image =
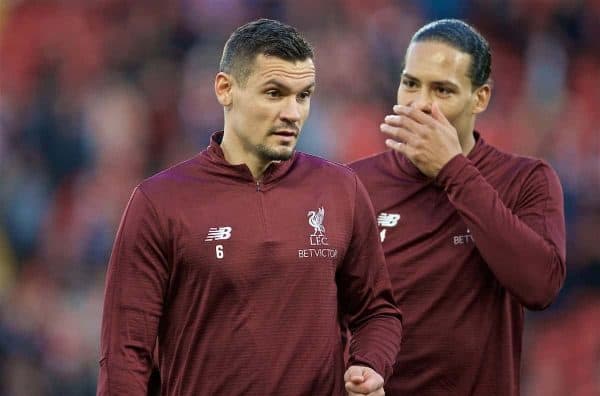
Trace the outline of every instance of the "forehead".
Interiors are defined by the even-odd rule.
[[[433,41],[420,42],[412,43],[407,50],[406,57],[405,72],[421,80],[436,80],[443,79],[462,83],[470,81],[468,74],[471,63],[471,55],[461,51],[447,44]]]
[[[311,58],[301,61],[289,61],[273,56],[269,56],[261,54],[256,57],[252,66],[252,71],[248,79],[249,84],[260,85],[276,79],[279,83],[299,85],[305,86],[314,83],[316,72],[314,64]]]

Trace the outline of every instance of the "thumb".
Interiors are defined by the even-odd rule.
[[[344,380],[347,382],[349,381],[354,383],[357,384],[364,382],[365,378],[364,377],[362,368],[357,366],[350,366],[346,371],[344,376]]]

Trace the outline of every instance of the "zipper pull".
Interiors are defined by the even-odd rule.
[[[256,183],[256,191],[259,192],[260,192],[260,181],[257,180]]]

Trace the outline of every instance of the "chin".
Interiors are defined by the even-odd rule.
[[[281,160],[281,161],[285,160],[289,160],[292,156],[294,152],[294,148],[288,148],[290,149],[278,150],[271,160]]]
[[[259,146],[256,148],[263,158],[270,161],[282,161],[289,160],[292,156],[295,150],[295,146],[287,146],[275,148],[271,147]]]

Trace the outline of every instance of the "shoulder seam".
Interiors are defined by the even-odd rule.
[[[303,152],[297,152],[303,156],[321,161],[326,164],[332,166],[336,168],[341,168],[347,171],[351,174],[355,174],[355,171],[350,167],[346,164],[327,159],[319,156]]]
[[[190,158],[187,159],[175,164],[152,175],[144,179],[139,185],[145,184],[153,179],[160,177],[168,173],[175,171],[176,169],[187,165],[198,158],[201,154],[203,152],[200,152]]]

